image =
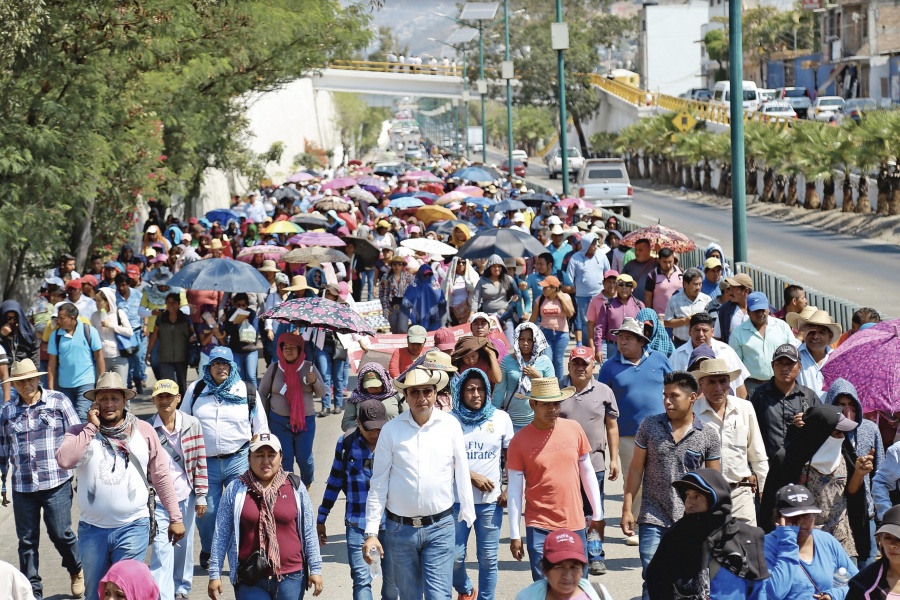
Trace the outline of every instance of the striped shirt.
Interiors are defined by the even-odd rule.
[[[172,462],[185,473],[188,484],[197,497],[196,503],[201,506],[206,505],[206,498],[208,491],[208,479],[206,453],[201,424],[197,418],[178,411],[176,418],[176,427],[180,441],[177,448],[172,445],[159,415],[154,416],[152,424],[158,435],[161,444]],[[174,481],[177,470],[172,470],[170,465],[170,472]]]
[[[56,450],[62,442],[68,428],[81,423],[69,398],[62,393],[41,388],[41,398],[31,406],[22,403],[21,398],[5,403],[0,411],[0,469],[2,473],[2,487],[5,494],[9,464],[13,465],[13,489],[20,494],[54,489],[72,478],[72,471],[60,468],[56,458]]]
[[[365,530],[366,522],[366,505],[372,472],[374,454],[369,448],[363,436],[355,431],[339,439],[336,446],[334,461],[328,478],[322,503],[318,511],[317,524],[324,524],[342,490],[346,498],[345,520],[354,527]],[[345,465],[344,453],[347,446],[347,456]]]

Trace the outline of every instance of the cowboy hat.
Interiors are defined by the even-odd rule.
[[[272,260],[264,260],[262,266],[257,269],[258,271],[263,272],[273,272],[277,273],[281,271],[277,266],[276,261]]]
[[[309,290],[313,290],[313,288],[309,287],[307,281],[306,277],[302,275],[294,275],[291,280],[291,286],[285,288],[285,291],[294,291]]]
[[[735,381],[741,374],[741,369],[729,370],[727,363],[724,359],[715,358],[705,360],[701,363],[698,369],[693,372],[698,381],[709,376],[728,375],[731,381]]]
[[[532,379],[532,387],[529,399],[538,402],[556,402],[564,400],[571,397],[575,394],[575,388],[571,386],[561,389],[559,386],[559,380],[554,377],[548,377],[544,378],[536,378]]]
[[[627,332],[636,336],[645,343],[649,343],[650,340],[644,335],[643,327],[635,318],[624,318],[622,325],[617,329],[612,330],[611,333],[618,336],[622,332]]]
[[[830,330],[832,335],[832,340],[838,338],[842,333],[842,329],[841,325],[834,322],[827,311],[821,310],[815,310],[812,315],[807,317],[800,313],[800,315],[796,320],[799,330],[803,330],[806,326],[823,326]]]
[[[96,393],[106,390],[110,390],[119,391],[123,393],[126,400],[132,399],[137,395],[135,391],[127,388],[124,384],[120,375],[114,372],[105,372],[100,375],[97,381],[95,388],[84,392],[84,397],[89,400],[94,401]]]
[[[4,384],[38,377],[47,373],[45,372],[41,372],[37,370],[33,362],[29,359],[23,359],[15,363],[10,370],[10,377],[3,381]]]
[[[440,380],[439,372],[435,372],[417,367],[410,370],[400,377],[393,381],[395,389],[403,390],[410,387],[423,386],[437,386]]]
[[[799,330],[798,320],[802,317],[807,319],[817,312],[818,308],[816,306],[808,305],[798,313],[793,312],[785,314],[785,320],[792,329]]]
[[[424,355],[424,359],[421,364],[421,368],[432,370],[452,372],[457,372],[458,369],[452,365],[451,359],[451,355],[439,350],[430,350]]]

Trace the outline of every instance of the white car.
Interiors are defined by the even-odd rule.
[[[797,115],[794,109],[788,102],[771,100],[760,108],[760,113],[764,114],[764,119],[768,120],[770,118],[780,117],[782,118],[795,119]]]
[[[521,160],[526,168],[528,165],[528,156],[526,151],[522,150],[513,150],[512,154],[513,160]]]
[[[838,96],[821,96],[816,99],[810,111],[809,119],[818,121],[829,122],[839,114],[844,106],[845,102],[843,98]]]

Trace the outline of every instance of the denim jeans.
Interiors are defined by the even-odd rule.
[[[70,399],[81,422],[86,424],[87,420],[87,414],[93,402],[84,397],[84,393],[94,388],[94,384],[86,384],[81,386],[70,388],[62,387],[58,387],[59,391],[66,395]]]
[[[118,356],[114,357],[105,357],[104,360],[107,372],[115,372],[121,377],[123,382],[127,381],[128,369],[129,368],[128,357],[122,356]]]
[[[544,335],[549,346],[550,357],[553,363],[556,377],[561,379],[564,375],[564,367],[566,350],[569,340],[568,332],[557,331],[545,328],[540,328]]]
[[[359,271],[360,281],[366,285],[368,295],[366,299],[370,301],[374,299],[374,289],[375,269],[370,269],[368,270],[363,270]]]
[[[138,337],[140,342],[138,352],[127,357],[128,361],[128,375],[126,381],[126,386],[131,387],[134,382],[144,382],[146,378],[146,364],[145,364],[148,342],[147,338],[143,336],[141,328],[134,330],[133,335]]]
[[[582,332],[582,345],[587,345],[588,341],[593,337],[593,331],[588,331],[587,326],[588,321],[587,316],[587,311],[593,296],[575,296],[575,307],[576,311],[575,320],[575,328]]]
[[[475,504],[476,519],[473,526],[475,531],[478,567],[478,600],[494,600],[498,576],[498,555],[503,509],[496,502],[488,504]],[[454,517],[456,529],[456,547],[453,574],[453,585],[458,594],[471,594],[473,585],[466,571],[466,556],[467,544],[471,528],[463,521],[458,520],[460,506],[454,504]]]
[[[316,352],[316,366],[323,378],[326,390],[322,398],[323,409],[330,409],[332,404],[332,396],[336,407],[343,407],[344,401],[344,391],[347,385],[349,373],[346,360],[334,358],[335,350],[334,345],[326,345]]]
[[[362,548],[365,539],[364,530],[346,522],[346,541],[348,558],[353,586],[352,596],[353,600],[373,600],[371,585],[372,581],[369,566],[365,561],[362,554]],[[392,565],[390,561],[390,553],[385,552],[385,556],[382,560],[382,575],[381,600],[398,600],[398,590],[393,581]],[[379,535],[379,540],[384,547],[385,537],[383,530]]]
[[[235,600],[301,600],[304,596],[306,589],[306,576],[302,570],[294,573],[284,574],[281,581],[274,577],[264,579],[251,586],[240,583],[235,587]]]
[[[391,553],[393,577],[401,599],[406,599],[445,600],[452,595],[453,563],[455,544],[455,529],[452,515],[448,515],[435,523],[418,528],[388,519],[385,525],[385,554]]]
[[[174,381],[178,384],[180,393],[183,395],[187,387],[187,377],[188,363],[175,363],[161,362],[159,365],[159,370],[160,374],[163,379],[169,379]]]
[[[216,520],[216,511],[223,492],[227,485],[238,478],[249,469],[248,460],[248,450],[244,450],[228,458],[222,459],[212,456],[207,457],[208,481],[207,510],[203,517],[198,519],[198,528],[201,540],[201,552],[209,556]]]
[[[159,532],[152,544],[151,560],[149,566],[154,580],[158,584],[160,592],[160,600],[174,600],[175,594],[191,595],[194,564],[194,549],[195,495],[193,491],[186,500],[179,502],[179,508],[183,516],[183,522],[185,529],[185,537],[173,546],[168,539],[169,516],[161,502],[157,502],[155,514]]]
[[[159,344],[158,342],[150,352],[150,366],[156,380],[162,379],[160,372],[159,349]]]
[[[278,439],[282,446],[283,460],[283,468],[288,473],[293,473],[293,464],[295,459],[299,467],[301,479],[306,486],[310,485],[314,479],[314,467],[313,444],[316,428],[316,415],[307,416],[305,420],[307,430],[295,433],[291,430],[289,418],[270,411],[268,421],[270,430]]]
[[[42,582],[39,572],[39,544],[41,532],[41,511],[42,511],[49,538],[62,558],[62,565],[71,576],[81,572],[82,563],[77,540],[71,526],[72,499],[73,495],[72,480],[69,480],[53,489],[24,493],[12,491],[13,513],[18,541],[19,569],[30,581],[35,598],[39,600],[42,596]]]
[[[641,524],[638,526],[639,544],[639,554],[642,566],[642,577],[646,579],[646,570],[658,547],[661,539],[669,528],[655,525]],[[642,596],[643,600],[649,600],[646,584],[644,582]]]
[[[80,521],[78,529],[78,541],[83,557],[83,566],[85,585],[85,600],[98,600],[98,584],[112,564],[128,559],[143,561],[148,548],[150,522],[149,518],[142,518],[117,528],[102,528]]]
[[[237,364],[241,379],[246,382],[251,384],[257,388],[258,360],[258,349],[251,352],[233,352],[235,363]]]
[[[546,538],[551,530],[542,529],[531,527],[526,527],[526,544],[532,575],[533,581],[538,581],[544,578],[540,563],[543,556],[543,549]],[[585,528],[574,532],[580,536],[585,549],[587,546],[587,541]],[[582,577],[587,578],[587,564],[585,564]]]

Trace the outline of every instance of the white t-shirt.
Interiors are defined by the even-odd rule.
[[[470,472],[474,472],[488,477],[494,484],[493,490],[489,492],[483,492],[472,485],[472,491],[475,504],[486,504],[495,502],[501,494],[501,450],[507,448],[514,434],[513,424],[508,414],[498,408],[488,420],[477,426],[462,425],[463,437]],[[454,496],[456,499],[456,488],[454,484]]]
[[[133,464],[119,452],[114,453],[112,447],[98,436],[91,441],[76,469],[78,482],[77,491],[81,520],[100,528],[117,528],[141,518],[149,518],[147,488],[141,475]],[[129,449],[146,473],[149,462],[149,448],[136,425],[129,443]]]

